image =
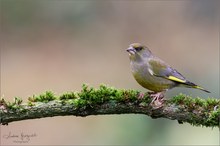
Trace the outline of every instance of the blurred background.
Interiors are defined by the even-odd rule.
[[[210,90],[211,94],[196,90],[184,88],[176,88],[167,92],[166,96],[169,97],[181,93],[204,98],[210,97],[219,98],[219,0],[169,1],[121,1],[109,0],[105,1],[53,0],[40,0],[36,1],[22,0],[0,0],[1,31],[0,36],[1,58],[1,96],[11,102],[15,96],[22,97],[25,102],[28,96],[41,93],[47,90],[52,90],[58,95],[68,91],[80,91],[83,83],[87,83],[91,86],[97,87],[102,83],[118,88],[129,89],[135,89],[146,92],[134,79],[130,70],[128,55],[125,50],[130,43],[138,42],[146,45],[159,57],[175,68],[190,80]],[[12,141],[3,137],[9,133],[18,134],[22,132],[27,134],[36,133],[36,137],[32,138],[28,143],[22,143],[29,145],[218,145],[220,140],[218,128],[194,127],[186,123],[181,125],[176,121],[165,119],[152,119],[144,115],[115,115],[80,117],[69,116],[65,117],[56,117],[23,121],[11,123],[7,126],[1,126],[1,132],[0,145],[17,145]]]

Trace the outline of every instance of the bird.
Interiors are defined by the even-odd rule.
[[[137,82],[143,87],[151,91],[152,92],[148,92],[153,99],[152,102],[157,101],[158,99],[159,103],[162,103],[164,96],[165,92],[175,87],[185,87],[199,89],[208,93],[210,93],[211,92],[198,85],[188,80],[180,73],[175,69],[173,68],[168,64],[153,54],[148,47],[139,43],[133,43],[129,45],[129,47],[125,50],[128,52],[130,61],[131,70],[134,77]]]

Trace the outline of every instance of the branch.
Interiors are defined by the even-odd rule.
[[[35,95],[29,97],[27,102],[24,104],[20,98],[16,97],[14,102],[7,102],[3,99],[0,100],[0,124],[5,125],[11,122],[24,120],[57,116],[67,116],[71,115],[84,117],[91,115],[119,114],[144,114],[149,116],[153,118],[165,118],[173,120],[176,120],[180,123],[186,122],[194,125],[199,126],[214,127],[219,126],[220,114],[220,100],[212,98],[204,99],[198,98],[194,98],[181,94],[177,95],[170,99],[166,100],[158,106],[157,103],[151,103],[152,99],[147,93],[143,94],[138,91],[134,90],[114,89],[116,88],[109,87],[102,85],[97,89],[83,85],[81,92],[71,92],[65,93],[59,96],[55,96],[50,90],[45,93],[37,96]]]

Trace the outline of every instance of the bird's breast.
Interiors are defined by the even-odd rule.
[[[131,63],[131,65],[132,73],[135,79],[139,84],[145,88],[150,90],[153,91],[158,92],[166,90],[171,88],[175,86],[175,84],[174,82],[167,79],[161,77],[157,77],[151,74],[148,69],[148,65],[146,64],[137,64]]]

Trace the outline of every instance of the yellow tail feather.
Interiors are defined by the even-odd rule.
[[[212,93],[211,92],[201,87],[196,85],[197,86],[191,86],[194,88],[199,89],[208,93]]]

